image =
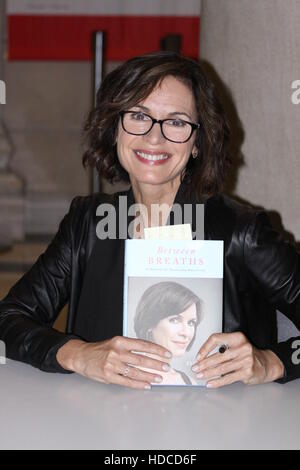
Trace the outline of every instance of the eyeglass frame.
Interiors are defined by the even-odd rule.
[[[190,140],[194,131],[197,129],[200,129],[200,123],[193,123],[180,118],[179,119],[184,122],[190,125],[191,127],[191,131],[190,135],[186,140],[182,141],[175,141],[170,139],[166,137],[163,131],[163,124],[165,121],[169,121],[173,119],[169,118],[163,119],[162,120],[156,119],[152,117],[152,116],[141,111],[120,111],[119,114],[121,117],[121,122],[123,130],[127,133],[131,135],[147,135],[152,129],[155,123],[158,123],[160,126],[161,133],[165,139],[174,143],[185,143]],[[148,117],[152,120],[152,124],[150,128],[147,132],[140,134],[129,132],[125,129],[123,120],[125,114],[130,114],[128,113],[132,114],[136,113],[140,113]]]

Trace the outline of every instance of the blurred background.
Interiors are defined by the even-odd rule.
[[[299,162],[300,140],[300,0],[12,0],[0,0],[0,78],[5,84],[5,104],[2,96],[0,107],[0,296],[4,296],[9,288],[30,266],[47,245],[75,195],[85,195],[98,189],[98,183],[90,172],[83,169],[81,164],[83,122],[93,103],[96,85],[105,74],[130,57],[162,49],[173,49],[202,62],[207,72],[214,81],[230,119],[233,130],[232,153],[235,165],[225,190],[238,199],[268,209],[275,227],[293,241],[300,240],[300,221],[298,203],[300,199],[300,166]],[[99,189],[110,192],[121,189],[101,180]],[[103,32],[103,46],[95,47],[95,31]]]

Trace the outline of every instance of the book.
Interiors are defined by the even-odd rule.
[[[163,381],[157,386],[172,385],[205,385],[205,381],[197,379],[191,368],[196,361],[197,354],[201,346],[211,334],[222,332],[223,278],[223,241],[199,240],[181,240],[129,239],[125,241],[124,296],[123,335],[132,338],[137,338],[154,342],[163,346],[171,352],[173,356],[170,363],[172,369],[168,372],[154,372],[163,376]]]

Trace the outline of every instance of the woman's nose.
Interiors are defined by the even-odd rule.
[[[182,323],[181,326],[179,334],[182,336],[188,337],[189,333],[188,330],[188,326],[184,323]]]
[[[157,143],[161,143],[159,142],[165,141],[165,139],[161,131],[161,128],[159,123],[154,123],[153,127],[152,128],[149,133],[148,133],[142,136],[148,142],[153,143],[151,144]]]

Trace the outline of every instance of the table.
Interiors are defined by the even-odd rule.
[[[7,360],[6,364],[0,366],[0,449],[153,449],[163,450],[228,449],[291,449],[300,448],[299,426],[300,418],[300,379],[284,385],[274,383],[249,387],[239,382],[218,390],[210,390],[203,387],[156,387],[149,391],[139,391],[95,382],[75,374],[66,375],[45,373],[25,364]]]

